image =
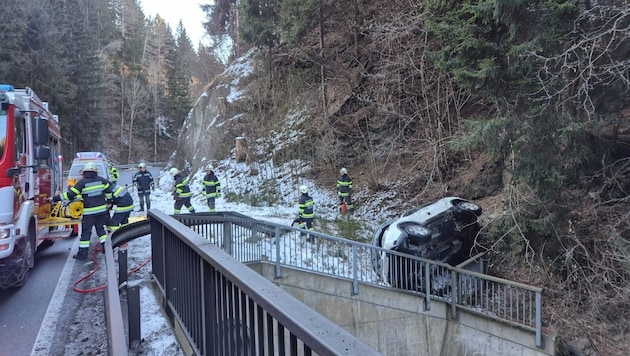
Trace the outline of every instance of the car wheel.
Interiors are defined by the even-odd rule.
[[[469,201],[459,202],[458,207],[459,209],[466,212],[469,212],[477,216],[481,214],[481,207],[478,205]]]
[[[431,231],[426,227],[422,225],[413,222],[403,223],[398,227],[407,234],[414,242],[419,243],[428,243],[431,239]]]

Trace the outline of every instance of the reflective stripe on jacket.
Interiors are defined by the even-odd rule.
[[[312,198],[307,194],[301,194],[298,206],[299,217],[302,218],[308,219],[309,218],[314,218],[314,202]]]
[[[192,196],[192,192],[190,190],[188,177],[184,177],[180,174],[179,174],[174,177],[175,179],[175,196],[179,198],[185,198],[190,197]]]
[[[95,215],[107,212],[106,205],[106,194],[111,193],[111,188],[109,182],[104,178],[97,175],[96,172],[92,172],[88,171],[83,173],[84,177],[66,192],[62,194],[62,198],[66,200],[73,200],[78,196],[82,197],[84,207],[83,212],[84,215]]]
[[[154,180],[151,173],[147,170],[143,171],[139,171],[135,173],[132,179],[133,184],[135,185],[138,191],[138,194],[150,193],[151,189],[151,185]]]
[[[352,180],[346,173],[338,178],[337,182],[338,196],[343,197],[349,196],[352,190]]]
[[[216,197],[221,193],[221,188],[220,183],[218,179],[214,173],[209,173],[204,176],[203,183],[205,188],[204,192],[204,196],[209,198]]]
[[[127,189],[123,186],[112,184],[112,192],[106,195],[107,200],[116,206],[113,212],[122,212],[133,211],[134,209],[133,199]]]

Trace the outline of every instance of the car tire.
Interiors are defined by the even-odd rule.
[[[480,215],[482,210],[480,206],[474,203],[468,201],[464,201],[457,204],[458,208],[462,211],[471,213],[475,215],[475,216],[479,216]]]
[[[431,239],[431,231],[424,226],[416,223],[404,223],[400,225],[399,224],[399,228],[406,233],[411,240],[417,244],[421,244],[428,243]]]

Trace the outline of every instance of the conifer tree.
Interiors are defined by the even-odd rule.
[[[192,107],[192,102],[190,98],[191,64],[196,63],[196,56],[189,38],[181,20],[176,31],[176,40],[170,51],[168,56],[169,64],[167,75],[168,106],[166,112],[166,116],[170,118],[170,127],[173,131],[177,132],[181,126]]]

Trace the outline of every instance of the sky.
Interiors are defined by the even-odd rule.
[[[140,4],[146,17],[156,18],[157,13],[168,22],[173,32],[177,29],[178,24],[181,19],[193,46],[197,49],[200,39],[205,43],[209,42],[204,39],[205,31],[202,24],[205,19],[205,13],[200,9],[199,4],[211,3],[211,0],[140,0]]]

